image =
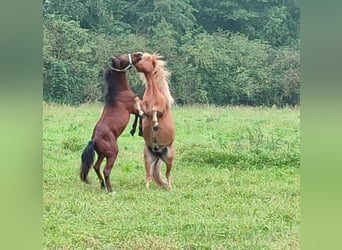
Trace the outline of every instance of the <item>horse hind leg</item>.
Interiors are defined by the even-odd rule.
[[[145,162],[146,176],[146,188],[148,189],[152,180],[152,176],[153,170],[152,172],[153,166],[153,164],[158,160],[153,160],[155,161],[150,162],[152,161]]]
[[[100,172],[100,167],[102,162],[104,158],[104,155],[100,154],[102,155],[99,155],[97,160],[94,166],[94,169],[98,177],[100,184],[102,190],[103,188],[104,190],[105,186],[104,180]]]
[[[147,165],[149,166],[145,166],[146,170],[146,188],[148,189],[152,180],[152,164]]]
[[[105,182],[106,187],[108,192],[110,193],[114,192],[113,191],[110,181],[110,174],[116,158],[117,153],[114,155],[116,156],[108,157],[107,156],[106,165],[103,171]]]
[[[149,188],[150,184],[151,180],[152,182],[153,166],[157,160],[157,159],[148,148],[145,144],[144,153],[144,158],[146,174],[146,188]]]
[[[166,173],[167,185],[169,190],[172,190],[171,177],[171,170],[173,165],[174,151],[172,144],[171,146],[167,148],[167,149],[162,155],[162,159],[166,164]]]
[[[171,177],[171,175],[172,163],[170,164],[166,164],[167,170],[166,168],[166,173],[167,185],[169,190],[172,190]]]

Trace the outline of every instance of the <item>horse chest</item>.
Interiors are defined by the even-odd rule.
[[[158,111],[158,113],[162,113],[163,112],[165,108],[164,107],[164,103],[157,100],[152,100],[154,99],[147,101],[142,101],[142,108],[145,114],[149,116],[150,115],[151,115],[153,111]]]

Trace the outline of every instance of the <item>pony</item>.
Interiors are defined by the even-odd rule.
[[[146,188],[148,188],[152,179],[160,186],[170,190],[172,189],[171,178],[171,170],[173,165],[174,155],[174,149],[175,129],[173,117],[171,111],[171,106],[174,102],[169,89],[169,80],[170,72],[165,68],[166,62],[160,59],[163,57],[156,53],[152,54],[144,53],[141,59],[134,66],[140,74],[142,80],[145,84],[145,91],[143,95],[142,100],[138,102],[138,108],[143,115],[142,124],[143,136],[145,144],[144,147],[144,159],[146,174]],[[166,165],[166,175],[167,183],[161,176],[161,168],[162,160]]]
[[[106,188],[109,193],[114,192],[110,182],[110,174],[113,166],[118,154],[118,147],[117,140],[126,127],[130,118],[130,114],[138,115],[139,111],[137,108],[141,99],[134,94],[129,86],[126,74],[127,71],[142,58],[143,53],[139,52],[131,54],[123,54],[119,56],[113,56],[111,59],[111,64],[105,73],[105,80],[107,84],[107,89],[105,97],[105,105],[101,115],[93,130],[91,138],[87,145],[84,149],[81,156],[80,178],[84,183],[89,183],[87,178],[90,168],[93,164],[95,156],[95,151],[97,154],[97,159],[93,167],[97,175],[102,189]],[[103,171],[104,179],[100,172],[100,166],[105,157],[106,159],[106,164]]]

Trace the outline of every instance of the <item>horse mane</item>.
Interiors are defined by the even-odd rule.
[[[105,104],[107,105],[111,105],[115,103],[116,101],[116,91],[117,81],[115,77],[112,77],[112,71],[108,69],[108,70],[105,71],[105,79],[107,87],[105,97]]]
[[[160,59],[164,58],[163,57],[157,53],[152,54],[146,53],[144,53],[144,56],[149,56],[155,66],[153,72],[152,70],[152,75],[154,78],[159,90],[160,91],[166,96],[168,100],[169,106],[174,103],[174,99],[171,95],[169,88],[169,76],[172,74],[165,68],[166,62]],[[140,73],[141,80],[145,83],[145,86],[147,83],[146,78],[144,74]]]

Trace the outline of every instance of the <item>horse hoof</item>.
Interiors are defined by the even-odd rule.
[[[113,195],[117,194],[117,192],[113,190],[107,190],[107,192],[108,194]]]

